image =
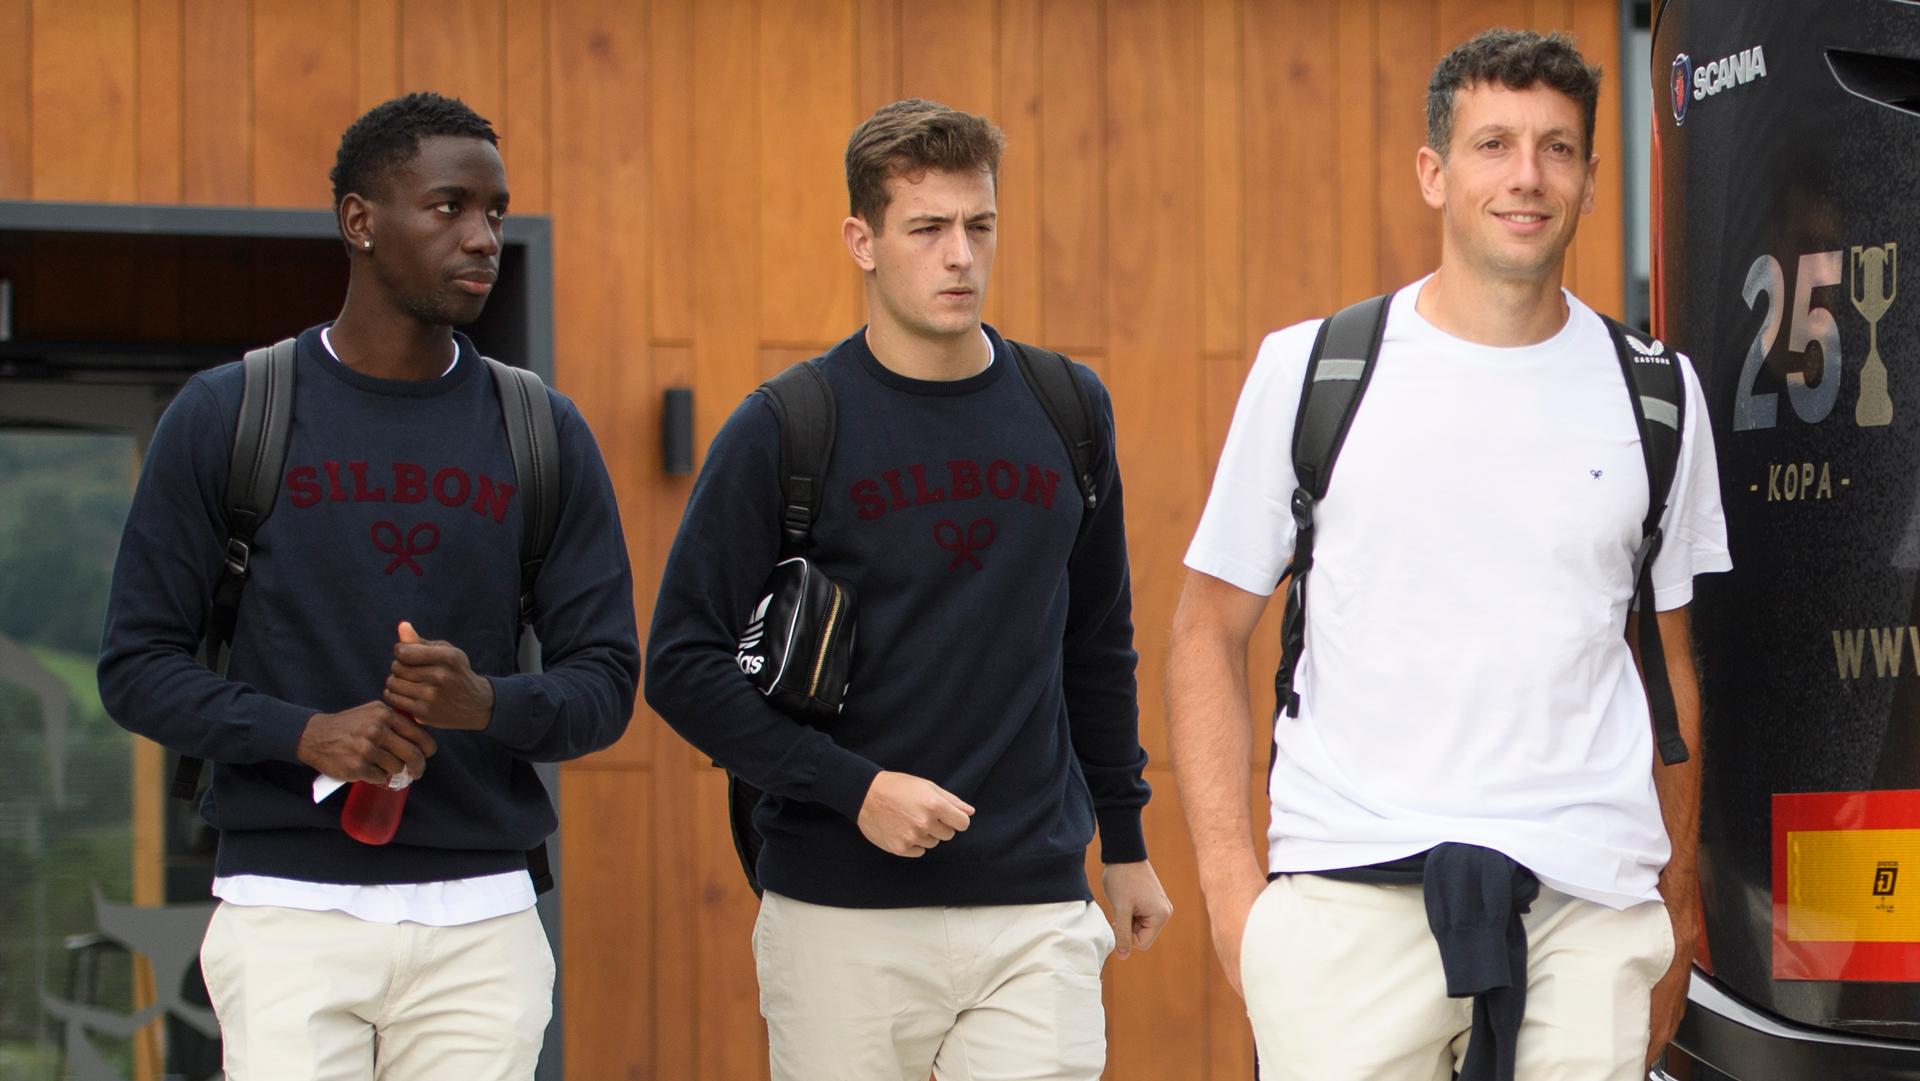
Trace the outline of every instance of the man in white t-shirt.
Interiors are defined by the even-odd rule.
[[[1175,620],[1169,685],[1173,754],[1219,955],[1253,1022],[1264,1078],[1384,1079],[1639,1077],[1678,1026],[1695,939],[1699,704],[1686,616],[1694,575],[1729,569],[1709,422],[1697,377],[1682,363],[1686,422],[1652,579],[1657,610],[1667,666],[1690,761],[1657,765],[1645,689],[1626,635],[1649,487],[1634,412],[1610,335],[1601,318],[1560,286],[1578,218],[1593,209],[1598,159],[1591,153],[1599,77],[1564,38],[1499,29],[1462,44],[1438,64],[1429,89],[1427,145],[1417,152],[1418,184],[1444,225],[1441,267],[1393,295],[1378,361],[1317,512],[1304,649],[1294,683],[1300,708],[1274,716],[1268,879],[1250,842],[1247,643],[1294,550],[1292,428],[1317,321],[1279,330],[1264,341],[1245,386],[1187,562],[1190,572]],[[1498,973],[1466,998],[1459,971],[1490,956]],[[1497,921],[1442,926],[1490,897]]]

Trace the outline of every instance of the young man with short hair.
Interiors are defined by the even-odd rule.
[[[1335,1077],[1386,1081],[1639,1078],[1678,1025],[1695,938],[1699,704],[1685,617],[1694,575],[1729,569],[1707,411],[1694,373],[1683,370],[1685,426],[1651,580],[1666,656],[1637,659],[1668,670],[1690,762],[1658,765],[1637,661],[1624,637],[1650,488],[1629,387],[1605,322],[1561,286],[1566,249],[1594,201],[1598,160],[1592,153],[1599,76],[1563,37],[1492,30],[1458,47],[1435,68],[1417,179],[1444,232],[1440,268],[1392,296],[1379,355],[1312,523],[1315,531],[1296,707],[1275,712],[1267,877],[1250,843],[1247,642],[1295,549],[1293,425],[1319,320],[1270,334],[1244,387],[1209,500],[1185,561],[1191,570],[1176,616],[1168,686],[1175,764],[1220,959],[1247,1002],[1265,1079]]]
[[[753,942],[775,1081],[943,1081],[1098,1078],[1106,1057],[1100,974],[1108,950],[1150,947],[1171,909],[1146,857],[1140,814],[1149,794],[1138,736],[1128,569],[1110,401],[1091,370],[1072,366],[1096,418],[1095,500],[1084,503],[1063,443],[1002,337],[979,319],[995,248],[999,131],[983,118],[912,99],[881,108],[854,131],[845,157],[852,214],[842,223],[846,246],[864,275],[871,323],[811,363],[831,387],[839,421],[807,555],[829,577],[850,582],[858,599],[857,642],[843,714],[811,726],[773,709],[735,663],[736,641],[781,550],[780,424],[763,396],[749,396],[714,439],[665,569],[648,647],[646,699],[694,745],[767,793],[754,818],[765,843],[756,867],[765,891]],[[1112,927],[1091,901],[1083,861],[1098,822]]]
[[[104,704],[121,725],[214,766],[202,813],[221,833],[212,893],[220,899],[201,952],[231,1081],[326,1079],[525,1081],[533,1075],[552,1005],[553,959],[537,913],[528,855],[555,829],[555,811],[532,763],[573,758],[613,743],[628,724],[639,671],[629,566],[609,477],[590,432],[570,400],[550,390],[533,408],[551,408],[558,435],[558,526],[531,595],[545,672],[517,673],[525,480],[517,476],[495,383],[472,343],[452,329],[478,318],[497,277],[508,190],[493,128],[458,100],[414,93],[373,108],[344,133],[333,174],[337,215],[351,270],[340,316],[297,337],[286,461],[273,510],[256,532],[225,677],[195,660],[227,551],[226,487],[244,381],[239,363],[195,375],[162,417],[145,463],[116,565],[99,674]],[[413,779],[395,839],[377,847],[343,833],[339,794],[316,803],[316,775],[381,785],[402,774]]]

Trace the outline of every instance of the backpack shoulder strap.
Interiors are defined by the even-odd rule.
[[[277,498],[289,440],[294,378],[295,339],[287,338],[269,347],[248,351],[243,358],[243,393],[230,456],[224,506],[227,535],[221,575],[214,589],[201,647],[201,663],[224,675],[229,660],[239,604],[250,569],[252,550],[258,529],[272,511]],[[190,801],[196,795],[203,761],[183,755],[177,762],[171,794]]]
[[[1071,362],[1061,354],[1008,339],[1008,344],[1024,379],[1043,407],[1066,449],[1086,508],[1091,511],[1099,503],[1093,473],[1097,446],[1093,410],[1085,387],[1073,373]]]
[[[533,372],[482,355],[496,386],[518,485],[522,494],[523,521],[519,600],[520,619],[523,632],[532,625],[534,588],[557,529],[561,483],[557,434],[551,402],[541,378]],[[548,847],[544,841],[526,852],[529,875],[538,896],[555,888]]]
[[[765,395],[774,409],[780,428],[780,483],[783,501],[782,524],[782,551],[797,551],[805,545],[812,523],[818,515],[825,476],[832,452],[836,428],[835,402],[831,388],[817,365],[809,361],[791,365],[758,387],[755,393]]]
[[[558,440],[552,407],[544,385],[537,373],[482,356],[491,373],[498,394],[518,484],[521,490],[524,521],[521,547],[520,616],[523,627],[532,624],[534,586],[557,529],[560,485]]]
[[[1685,419],[1684,379],[1678,354],[1658,339],[1648,341],[1612,318],[1602,316],[1612,339],[1622,371],[1639,435],[1647,475],[1649,499],[1633,567],[1638,618],[1639,657],[1656,741],[1663,763],[1671,766],[1687,761],[1689,753],[1678,727],[1677,710],[1670,685],[1654,602],[1652,567],[1663,542],[1662,522],[1676,472]]]
[[[1297,482],[1291,505],[1296,531],[1293,556],[1286,570],[1287,588],[1282,623],[1282,653],[1275,680],[1278,707],[1297,717],[1300,699],[1293,689],[1294,676],[1304,647],[1306,579],[1313,560],[1315,506],[1326,494],[1331,474],[1377,361],[1392,295],[1383,294],[1341,309],[1323,322],[1309,354],[1292,440],[1292,459]]]

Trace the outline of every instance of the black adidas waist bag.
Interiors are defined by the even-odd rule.
[[[839,717],[849,685],[856,626],[855,592],[844,582],[831,579],[804,555],[833,443],[835,416],[832,394],[823,376],[813,364],[796,364],[770,380],[758,390],[773,406],[780,426],[780,475],[782,498],[781,548],[783,555],[767,579],[738,642],[736,662],[773,705],[797,719],[814,723]]]
[[[737,662],[773,705],[799,720],[831,720],[840,714],[848,685],[855,634],[855,594],[848,585],[830,578],[804,556],[792,556],[781,560],[773,569],[738,644]]]

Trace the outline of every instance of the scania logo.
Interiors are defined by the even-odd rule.
[[[1676,55],[1672,63],[1670,74],[1670,93],[1672,112],[1677,126],[1684,124],[1691,96],[1691,86],[1693,79],[1692,61],[1687,53],[1681,53]]]

